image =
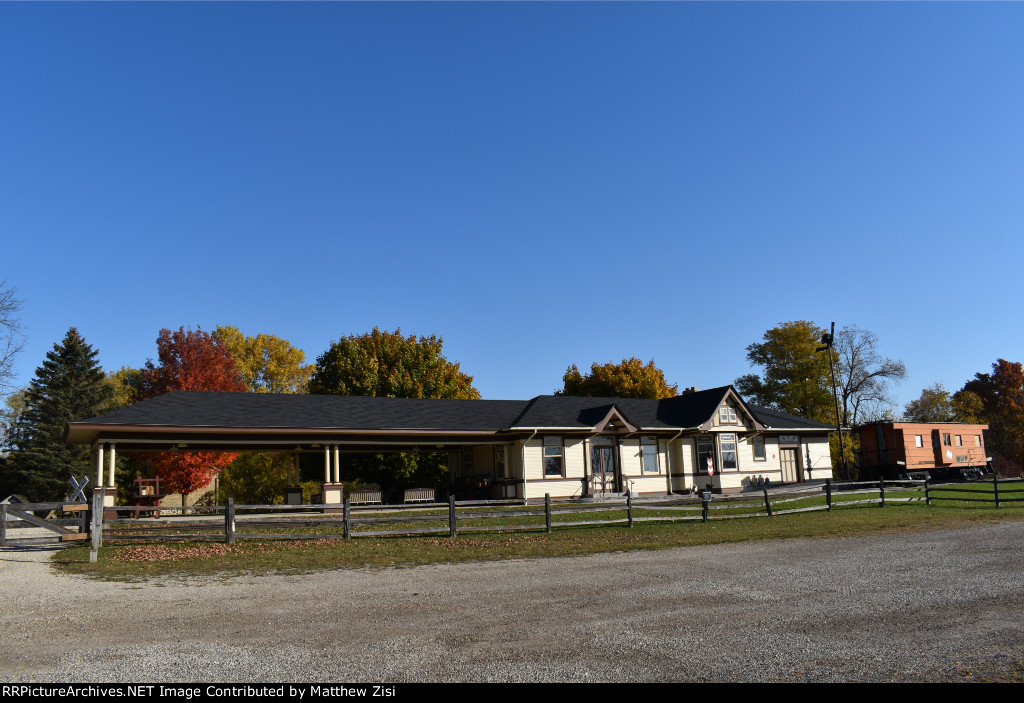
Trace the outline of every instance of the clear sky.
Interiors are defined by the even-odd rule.
[[[0,3],[0,278],[19,288],[28,343],[18,360],[19,382],[27,383],[48,350],[76,325],[108,370],[145,364],[161,327],[233,325],[286,338],[313,360],[340,337],[380,328],[437,336],[486,398],[524,398],[555,391],[568,364],[652,358],[679,387],[725,385],[749,371],[744,350],[779,322],[802,319],[874,330],[885,355],[904,360],[910,376],[896,391],[902,404],[936,381],[953,390],[997,359],[1024,360],[1021,318],[1024,200],[1024,3],[255,3]]]

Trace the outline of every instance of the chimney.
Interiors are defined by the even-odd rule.
[[[695,387],[689,387],[684,389],[682,395],[686,395],[698,392],[699,388]]]

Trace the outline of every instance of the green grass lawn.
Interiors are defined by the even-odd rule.
[[[1004,520],[1024,521],[1024,503],[1009,504],[998,509],[988,504],[945,501],[928,506],[921,502],[888,504],[884,509],[868,505],[835,508],[832,512],[810,512],[741,519],[663,523],[638,522],[632,530],[625,526],[557,527],[560,520],[626,519],[626,512],[558,513],[553,532],[486,532],[463,534],[454,539],[439,535],[408,537],[362,537],[348,541],[330,538],[280,541],[239,539],[233,546],[214,541],[150,542],[117,542],[108,531],[97,564],[88,563],[88,545],[79,545],[57,552],[52,560],[59,570],[106,579],[137,579],[202,575],[305,573],[326,569],[377,568],[458,562],[582,555],[636,549],[656,549],[746,541],[797,538],[843,538],[947,528]],[[341,520],[336,526],[265,528],[272,531],[314,535],[341,534]],[[447,527],[446,515],[438,514],[415,526]],[[481,518],[459,522],[460,531],[478,524],[493,524],[493,520]],[[543,516],[506,519],[536,526],[543,527]],[[639,517],[672,512],[637,508],[633,515]],[[806,500],[807,505],[823,505],[824,497]],[[712,510],[712,516],[728,514],[728,507]],[[886,499],[908,495],[886,491]],[[777,506],[788,508],[803,505],[804,501]],[[863,494],[845,497],[852,499],[872,498]],[[968,485],[963,488],[968,494],[979,489]],[[387,522],[367,529],[383,529]],[[249,532],[241,522],[238,532]]]

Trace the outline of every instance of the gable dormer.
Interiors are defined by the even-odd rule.
[[[756,418],[753,413],[730,385],[726,390],[713,413],[700,428],[705,431],[715,428],[730,429],[741,432],[761,431],[766,428]]]

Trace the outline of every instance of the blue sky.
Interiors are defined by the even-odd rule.
[[[854,324],[877,333],[883,354],[905,361],[910,376],[896,391],[902,404],[936,381],[953,390],[1000,357],[1022,361],[1020,262],[1024,253],[1024,3],[383,3],[0,3],[0,278],[19,288],[28,343],[18,360],[19,381],[26,384],[48,349],[76,325],[109,371],[154,357],[160,327],[231,325],[287,338],[313,360],[339,337],[380,328],[443,336],[447,358],[460,362],[485,398],[525,398],[557,389],[566,367],[636,357],[654,361],[679,388],[723,386],[749,371],[745,348],[783,320]]]

